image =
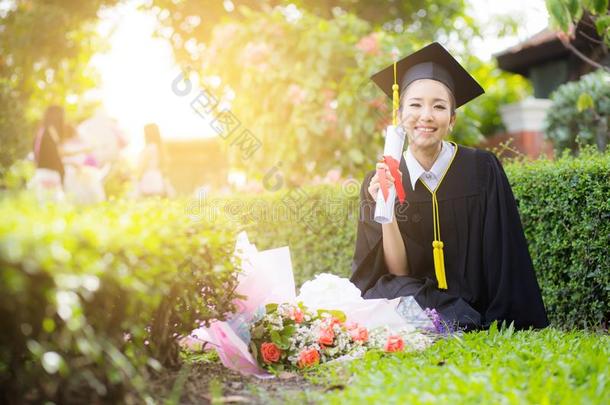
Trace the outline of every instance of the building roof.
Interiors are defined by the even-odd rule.
[[[560,59],[573,58],[573,54],[561,41],[557,35],[559,31],[548,28],[545,28],[525,41],[494,55],[498,61],[498,66],[503,70],[528,76],[528,72],[531,67],[542,64],[549,61]],[[595,26],[590,16],[585,15],[573,29],[570,35],[570,41],[573,46],[586,55],[599,54],[599,44],[600,38],[596,31]]]
[[[552,60],[562,58],[568,56],[570,52],[561,42],[557,36],[556,31],[546,28],[525,41],[494,55],[498,61],[498,66],[503,70],[527,76],[530,67]]]

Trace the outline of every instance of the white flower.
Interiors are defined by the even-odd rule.
[[[301,301],[304,305],[312,310],[321,309],[330,309],[338,307],[351,302],[358,302],[362,300],[360,290],[346,278],[342,278],[332,274],[324,273],[317,275],[314,279],[304,283],[300,290],[300,294],[296,299],[297,302]]]

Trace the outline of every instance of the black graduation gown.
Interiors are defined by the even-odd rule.
[[[495,320],[513,322],[516,328],[541,328],[549,325],[512,191],[500,162],[492,153],[456,145],[456,155],[437,190],[441,235],[444,247],[447,290],[438,289],[433,262],[433,236],[432,195],[419,179],[413,192],[404,156],[400,163],[406,197],[405,203],[401,205],[396,200],[395,213],[406,248],[409,276],[394,276],[388,272],[383,253],[381,225],[373,220],[375,202],[369,194],[367,188],[374,171],[367,174],[361,187],[359,219],[351,280],[362,292],[364,298],[392,298],[412,295],[422,308],[435,308],[446,321],[468,329],[486,328]]]

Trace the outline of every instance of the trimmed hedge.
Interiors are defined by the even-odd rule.
[[[585,150],[579,159],[565,155],[555,161],[514,162],[505,166],[518,203],[530,251],[542,290],[544,301],[552,323],[562,327],[606,326],[610,317],[610,261],[608,257],[610,242],[610,153],[602,154]],[[224,210],[246,226],[252,242],[262,249],[290,245],[297,286],[319,272],[329,272],[342,276],[350,276],[358,212],[358,185],[348,181],[347,185],[285,190],[257,197],[225,201]],[[305,202],[298,210],[292,202],[297,195]],[[291,206],[296,215],[280,215]]]
[[[565,155],[555,161],[542,160],[509,165],[506,171],[516,196],[529,248],[543,293],[544,301],[552,323],[561,326],[573,327],[602,326],[607,329],[610,313],[610,151],[603,154],[593,152],[589,149],[582,152],[580,157],[576,158]]]
[[[191,220],[183,203],[158,200],[136,202],[115,201],[92,207],[77,207],[53,204],[42,205],[22,196],[0,198],[0,282],[2,286],[0,301],[0,402],[9,403],[53,401],[61,403],[121,402],[134,400],[133,393],[143,399],[147,397],[146,376],[164,366],[176,366],[179,361],[178,339],[204,322],[223,316],[234,309],[231,302],[235,297],[236,275],[235,266],[230,260],[235,240],[234,227],[219,218],[212,224]]]

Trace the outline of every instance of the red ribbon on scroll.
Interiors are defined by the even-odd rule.
[[[391,156],[384,156],[384,161],[389,168],[391,174],[394,179],[394,184],[400,204],[404,203],[405,197],[405,192],[402,184],[402,180],[399,171],[399,162]],[[377,174],[384,200],[388,201],[387,200],[389,192],[385,179],[386,180],[385,170],[381,169],[377,169]]]

